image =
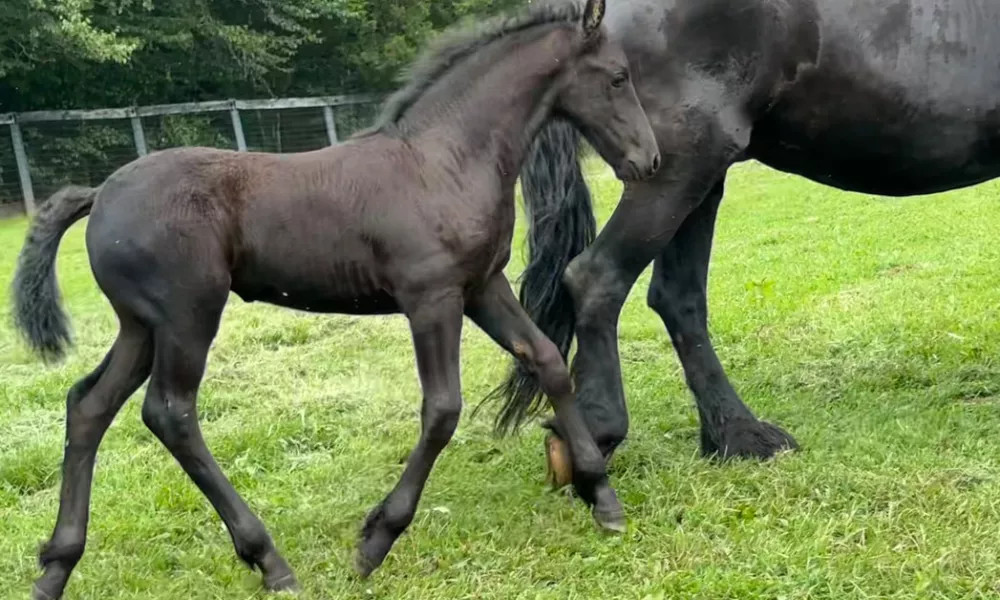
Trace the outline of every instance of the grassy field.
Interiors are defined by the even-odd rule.
[[[930,197],[891,199],[841,193],[751,164],[734,169],[721,213],[710,283],[711,328],[722,360],[738,388],[759,415],[784,425],[804,447],[769,464],[737,463],[717,467],[697,457],[697,416],[662,324],[645,305],[646,272],[624,309],[619,336],[633,429],[611,476],[631,519],[625,536],[599,534],[581,503],[545,489],[540,429],[530,426],[520,438],[496,440],[489,433],[490,410],[464,419],[430,480],[416,519],[380,571],[366,583],[355,580],[349,565],[362,516],[391,488],[417,435],[420,394],[404,319],[310,316],[232,299],[210,359],[200,403],[206,437],[222,466],[267,525],[304,585],[302,598],[649,598],[1000,598],[1000,232],[1000,184]],[[67,599],[141,598],[145,600],[264,597],[257,575],[240,564],[214,511],[140,421],[141,390],[108,433],[99,456],[88,550],[69,585]],[[36,570],[36,549],[54,525],[62,444],[64,394],[72,383],[96,365],[115,335],[114,315],[90,277],[80,223],[63,242],[58,270],[79,343],[64,365],[47,369],[29,355],[9,327],[9,301],[0,308],[0,598],[26,598]],[[467,321],[463,359],[466,403],[473,404],[504,376],[505,356]],[[0,221],[0,281],[9,282],[26,223]],[[602,223],[610,213],[621,189],[601,164],[589,165]]]

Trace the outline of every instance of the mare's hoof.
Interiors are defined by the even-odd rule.
[[[713,443],[706,441],[715,436],[703,435],[702,452],[707,456],[715,456],[725,460],[733,458],[767,460],[783,452],[799,450],[799,446],[795,439],[780,427],[764,421],[753,419],[730,421],[716,439],[720,439],[722,443]]]
[[[566,443],[550,431],[545,438],[545,442],[547,462],[547,472],[546,481],[555,489],[560,489],[570,484],[573,478],[571,457]]]

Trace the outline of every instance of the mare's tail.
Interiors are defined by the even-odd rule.
[[[569,122],[553,120],[546,124],[535,140],[521,174],[523,196],[529,223],[528,238],[529,260],[521,279],[520,301],[532,319],[567,358],[574,335],[575,319],[572,298],[562,282],[563,274],[570,261],[585,249],[596,237],[596,224],[590,194],[579,163],[580,135]],[[540,412],[546,406],[537,377],[515,362],[505,382],[491,392],[489,399],[501,398],[503,403],[495,422],[495,431],[501,434],[514,432],[530,417]]]
[[[61,239],[70,226],[90,213],[99,188],[67,186],[57,192],[42,206],[31,224],[19,257],[12,285],[14,323],[33,350],[49,363],[62,358],[66,346],[72,343],[67,317],[60,304],[60,296],[55,270],[56,257]]]

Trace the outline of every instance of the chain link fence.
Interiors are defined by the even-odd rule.
[[[377,115],[381,97],[370,95],[211,102],[93,110],[48,111],[0,115],[0,214],[34,212],[36,199],[44,199],[66,184],[98,185],[116,169],[149,152],[180,146],[206,146],[238,150],[284,153],[307,151],[334,144],[372,123]]]

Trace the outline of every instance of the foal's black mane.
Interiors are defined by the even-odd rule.
[[[541,25],[575,22],[582,17],[584,3],[580,0],[538,1],[512,15],[499,15],[471,25],[450,28],[433,40],[421,54],[397,79],[404,85],[387,99],[379,116],[373,126],[357,133],[354,138],[382,132],[395,126],[414,103],[446,73],[461,61],[501,38]]]

